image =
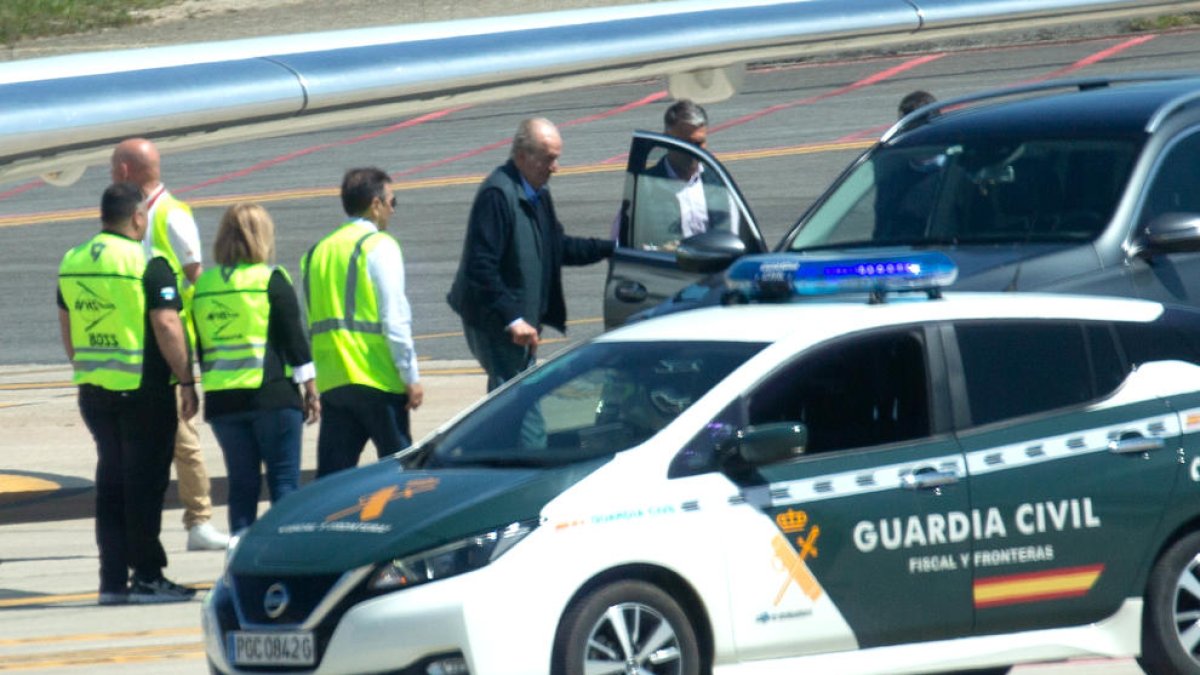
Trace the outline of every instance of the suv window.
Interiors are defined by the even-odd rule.
[[[621,241],[622,245],[647,250],[673,250],[683,238],[706,231],[727,230],[742,235],[749,245],[753,240],[741,225],[746,221],[731,190],[724,185],[716,168],[694,155],[653,143],[644,155],[632,157],[628,169],[623,206],[619,218],[629,218],[628,241]],[[629,214],[629,204],[635,204],[636,208]]]
[[[1167,213],[1200,213],[1200,131],[1194,131],[1172,146],[1156,169],[1138,220],[1141,226],[1147,225],[1157,217]]]
[[[1107,395],[1119,387],[1128,371],[1115,346],[1112,331],[1106,324],[1048,322],[960,323],[955,328],[967,392],[971,422],[977,426],[1084,403]]]
[[[852,171],[820,206],[787,245],[790,250],[851,244],[950,243],[984,243],[1000,241],[1088,241],[1097,237],[1111,217],[1135,161],[1136,146],[1122,140],[1055,139],[1016,140],[985,138],[954,144],[880,148]]]

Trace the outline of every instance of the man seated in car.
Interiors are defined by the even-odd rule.
[[[673,250],[682,239],[716,228],[736,228],[737,216],[728,191],[714,176],[706,175],[704,165],[691,154],[675,150],[650,154],[652,159],[657,153],[659,158],[638,176],[638,191],[635,245],[645,249]],[[708,120],[705,109],[690,100],[681,99],[669,107],[664,115],[664,134],[703,148],[707,146]],[[613,224],[613,238],[617,239],[620,217]]]

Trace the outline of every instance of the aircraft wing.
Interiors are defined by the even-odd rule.
[[[634,78],[666,77],[673,95],[711,102],[736,92],[741,64],[849,49],[875,48],[996,31],[1185,11],[1200,7],[1197,0],[682,0],[670,2],[239,40],[24,60],[0,65],[0,182],[40,175],[56,185],[73,183],[88,165],[106,164],[113,143],[133,135],[153,138],[163,152],[400,117],[445,108]]]

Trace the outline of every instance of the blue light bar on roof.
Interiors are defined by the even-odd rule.
[[[869,293],[875,295],[907,291],[924,291],[933,293],[953,283],[957,276],[957,266],[944,252],[924,251],[884,255],[844,255],[769,254],[743,257],[728,270],[726,278],[733,289],[741,292],[749,299],[776,299],[788,297],[850,293]]]

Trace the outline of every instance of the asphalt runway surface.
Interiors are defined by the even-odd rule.
[[[564,127],[563,170],[550,183],[561,218],[570,234],[606,237],[623,187],[623,157],[632,129],[658,130],[667,100],[661,81],[623,83],[441,112],[386,125],[354,127],[165,156],[164,169],[168,187],[195,205],[207,253],[221,210],[238,200],[264,203],[277,221],[278,259],[295,277],[301,253],[343,219],[335,192],[344,169],[375,164],[393,173],[401,205],[392,228],[404,251],[419,354],[426,359],[468,359],[460,325],[443,300],[457,265],[469,204],[479,179],[506,158],[509,137],[522,117],[544,114]],[[945,98],[1000,86],[1057,77],[1172,70],[1199,63],[1200,35],[1192,31],[1166,34],[1118,36],[1051,44],[897,55],[755,69],[747,76],[743,93],[729,101],[707,106],[711,120],[710,146],[737,178],[768,241],[777,242],[822,189],[895,117],[896,104],[907,92],[921,87]],[[203,673],[197,605],[193,604],[107,611],[70,595],[95,591],[86,587],[57,589],[69,600],[50,599],[18,609],[0,608],[0,618],[26,627],[18,639],[0,634],[0,672]],[[52,188],[38,183],[0,184],[0,364],[66,363],[58,342],[54,303],[55,272],[63,252],[97,230],[95,208],[107,178],[107,167],[95,167],[71,188]],[[547,346],[546,353],[599,333],[605,264],[564,271],[571,325],[567,336]],[[1023,667],[1017,673],[1137,673],[1129,659]],[[54,555],[35,542],[40,523],[31,522],[5,543],[19,542],[18,555]],[[46,658],[7,661],[3,653],[40,648]],[[79,659],[70,657],[93,644],[103,644]],[[91,537],[86,521],[80,521],[82,539]],[[12,465],[18,457],[0,457],[0,464]]]
[[[377,164],[395,176],[400,207],[391,228],[403,248],[419,356],[436,359],[469,359],[459,321],[444,300],[457,265],[469,207],[478,181],[507,156],[509,139],[520,118],[544,114],[562,127],[565,147],[561,170],[550,184],[559,214],[569,234],[607,237],[623,187],[623,158],[632,129],[659,130],[667,96],[659,80],[618,84],[437,112],[384,125],[352,127],[164,156],[164,179],[171,191],[194,205],[207,256],[221,211],[241,199],[263,202],[277,222],[278,260],[298,279],[298,260],[306,249],[343,220],[336,189],[345,168]],[[744,192],[768,241],[776,243],[823,188],[895,117],[896,103],[909,91],[923,87],[944,98],[1005,85],[1051,77],[1171,69],[1194,62],[1200,39],[1190,33],[1124,36],[1051,45],[916,54],[751,70],[740,96],[708,106],[711,124],[709,147],[724,159]],[[0,364],[59,363],[65,359],[58,343],[54,302],[55,271],[65,249],[88,238],[98,227],[95,207],[108,179],[107,167],[93,167],[73,186],[58,189],[33,181],[0,186]],[[566,339],[550,344],[544,352],[599,333],[605,263],[565,270],[570,325]]]

